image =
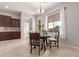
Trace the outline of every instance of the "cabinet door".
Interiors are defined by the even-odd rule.
[[[16,19],[12,18],[11,22],[11,26],[14,27],[16,27]]]
[[[20,39],[20,32],[0,32],[0,41],[7,40]]]
[[[10,27],[11,26],[10,23],[11,19],[10,21],[11,17],[6,17],[6,19],[5,23],[6,27]]]
[[[0,26],[5,26],[4,21],[5,23],[4,19],[4,16],[2,15],[0,15]]]
[[[17,19],[13,20],[15,21],[15,25],[14,23],[15,27],[18,27],[18,20]]]
[[[14,27],[14,22],[15,24],[13,17],[11,20],[11,26]]]
[[[20,32],[11,32],[12,39],[19,39],[20,37]]]
[[[11,26],[14,27],[20,27],[20,19],[16,19],[12,18],[11,22]]]
[[[19,39],[20,37],[20,32],[15,32],[16,39]]]
[[[4,33],[2,32],[0,32],[0,41],[4,40]]]
[[[19,31],[17,35],[18,35],[17,39],[18,37],[20,40],[21,36],[21,33]]]
[[[16,27],[20,27],[20,19],[16,19]]]
[[[11,17],[9,16],[0,15],[0,26],[7,27],[11,26],[10,25],[10,21]]]
[[[20,19],[18,19],[18,27],[20,27]]]
[[[11,39],[10,36],[10,32],[5,32],[5,40],[10,40]]]
[[[5,40],[5,32],[0,32],[1,34],[1,41]]]

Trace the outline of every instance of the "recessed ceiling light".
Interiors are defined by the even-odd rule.
[[[8,6],[5,7],[8,8]]]

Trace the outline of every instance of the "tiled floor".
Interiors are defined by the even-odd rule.
[[[38,57],[38,52],[37,51],[39,50],[33,50],[33,52],[31,55],[29,52],[29,47],[28,40],[9,40],[7,41],[0,41],[0,56],[3,57],[32,57],[30,56],[34,57]],[[61,42],[60,43],[60,48],[59,49],[55,47],[52,47],[50,50],[48,46],[47,49],[44,53],[44,51],[41,51],[41,56],[39,57],[77,57],[78,56],[79,58],[79,49],[70,47],[66,44]]]

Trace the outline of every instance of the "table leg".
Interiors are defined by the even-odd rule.
[[[44,51],[46,51],[46,47],[44,42]]]
[[[43,45],[42,43],[41,49],[43,49]]]
[[[46,39],[46,45],[48,46],[49,45],[47,41],[47,37]]]
[[[44,40],[44,51],[46,51],[45,39]]]

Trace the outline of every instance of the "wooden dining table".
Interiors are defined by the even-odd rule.
[[[43,39],[43,46],[45,51],[46,49],[46,44],[48,46],[49,45],[47,39],[51,37],[52,36],[46,35],[40,35],[40,39]]]

